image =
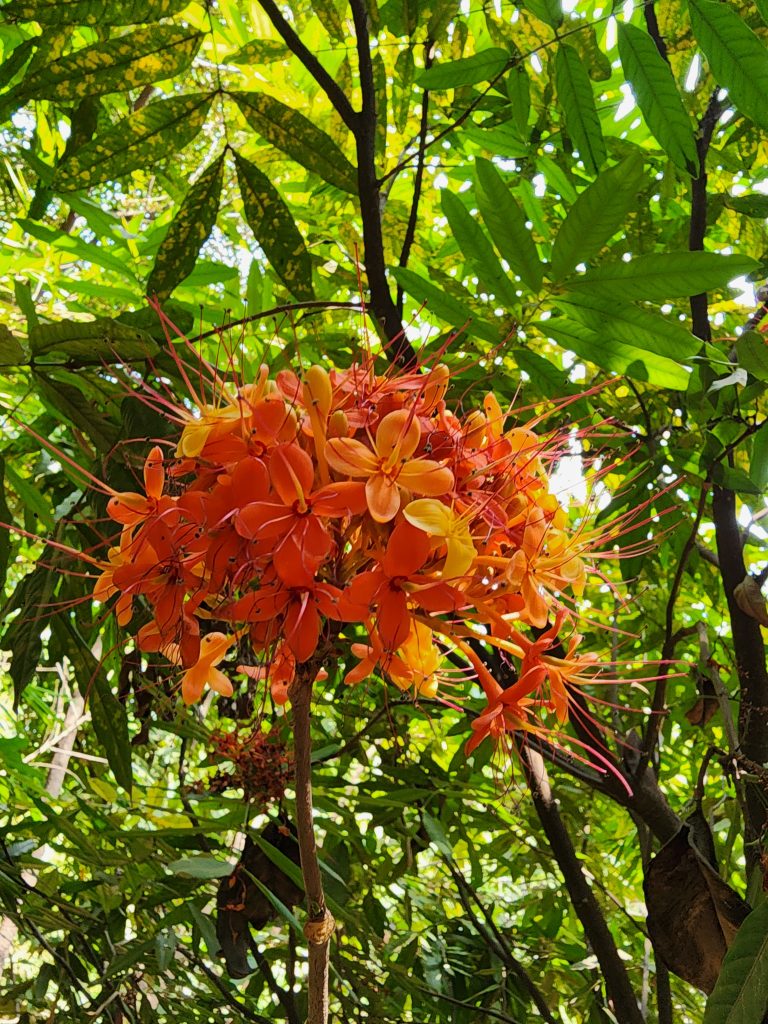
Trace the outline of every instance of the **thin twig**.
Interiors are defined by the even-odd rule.
[[[277,999],[285,1011],[288,1024],[300,1024],[293,992],[280,986],[275,977],[268,960],[261,951],[255,938],[248,931],[248,943],[257,966],[264,977],[271,992]]]

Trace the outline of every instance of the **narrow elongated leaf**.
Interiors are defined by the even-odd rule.
[[[266,64],[285,59],[286,53],[286,48],[283,40],[263,39],[251,39],[237,51],[226,59],[227,63],[239,65],[253,65]]]
[[[649,129],[672,161],[683,170],[693,176],[698,174],[699,159],[691,119],[686,111],[669,65],[661,56],[654,42],[646,32],[631,24],[620,24],[618,32],[619,53],[624,70]]]
[[[16,472],[12,465],[6,465],[6,480],[19,499],[25,512],[30,512],[47,529],[51,531],[55,530],[55,519],[48,500],[37,485]]]
[[[637,205],[637,194],[644,180],[643,162],[639,154],[633,154],[621,163],[600,173],[593,183],[579,195],[559,230],[554,243],[552,255],[552,272],[554,281],[561,281],[579,263],[592,257],[625,222],[627,213]]]
[[[395,63],[395,73],[399,88],[392,89],[393,111],[395,124],[399,132],[403,132],[407,124],[412,99],[413,85],[415,73],[415,66],[413,51],[410,47],[400,52]]]
[[[66,55],[28,74],[15,89],[0,100],[0,111],[6,111],[32,99],[55,97],[58,103],[77,101],[87,96],[92,97],[128,88],[134,88],[165,78],[170,78],[189,67],[203,39],[203,34],[185,26],[168,24],[148,26],[110,40],[92,45]]]
[[[749,467],[749,475],[762,492],[768,485],[768,422],[764,422],[753,438],[751,457]]]
[[[759,380],[768,381],[768,346],[762,334],[758,331],[748,331],[739,337],[736,346],[738,364],[745,369]]]
[[[10,674],[14,690],[14,705],[17,705],[24,690],[31,680],[38,666],[42,651],[42,624],[56,581],[56,572],[50,565],[48,559],[56,557],[53,549],[46,547],[42,553],[40,563],[18,583],[6,607],[6,612],[19,608],[19,613],[5,631],[0,642],[0,649],[11,652]],[[11,467],[6,466],[7,476]]]
[[[130,795],[132,787],[132,758],[127,714],[125,707],[114,694],[110,683],[103,668],[80,635],[67,614],[56,616],[53,627],[60,639],[72,664],[81,694],[86,698],[91,714],[91,719],[95,734],[104,752],[116,782]]]
[[[496,167],[488,160],[477,158],[475,162],[476,196],[483,220],[499,253],[527,285],[536,293],[540,288],[542,280],[542,266],[534,241],[526,225],[525,216]]]
[[[745,23],[743,16],[727,4],[710,0],[689,0],[689,13],[694,34],[706,57],[713,75],[719,84],[728,90],[731,99],[740,111],[761,127],[768,128],[768,52],[760,40]]]
[[[177,212],[159,249],[146,286],[147,294],[151,296],[156,295],[162,299],[167,298],[176,286],[193,271],[201,247],[211,232],[217,216],[222,185],[223,161],[222,155],[204,171],[191,188]]]
[[[564,348],[606,370],[661,387],[682,391],[688,387],[689,372],[673,360],[615,340],[606,332],[600,333],[592,331],[577,322],[559,317],[535,325],[541,333],[552,338]]]
[[[61,415],[92,441],[97,450],[105,454],[110,452],[119,439],[119,428],[105,416],[93,416],[94,404],[77,386],[47,374],[35,372],[34,376],[37,392],[42,401],[57,414]]]
[[[740,927],[724,959],[720,974],[706,1005],[703,1024],[763,1024],[768,1003],[768,901],[764,900],[746,919]]]
[[[518,64],[510,70],[505,82],[507,94],[512,108],[513,118],[516,128],[522,138],[528,135],[528,122],[531,106],[531,94],[530,79],[524,65]]]
[[[18,218],[16,223],[28,234],[43,242],[72,255],[76,258],[101,267],[129,280],[133,285],[137,281],[124,255],[117,256],[106,246],[88,242],[81,238],[58,229],[47,227],[26,218]]]
[[[582,293],[568,293],[555,299],[558,306],[570,317],[599,333],[603,331],[609,332],[616,340],[683,362],[694,356],[701,348],[701,341],[689,332],[680,322],[631,304],[612,300],[598,293],[586,292]]]
[[[514,286],[505,273],[493,248],[482,229],[466,208],[460,198],[446,189],[441,192],[441,205],[455,239],[464,255],[474,270],[485,289],[495,295],[497,300],[513,307],[520,303]]]
[[[570,290],[598,290],[602,294],[616,295],[625,299],[645,299],[653,301],[663,301],[668,298],[693,295],[701,292],[723,287],[732,279],[755,270],[759,265],[756,260],[740,255],[721,255],[716,253],[684,251],[640,256],[626,262],[622,261],[603,264],[567,281]]]
[[[529,154],[530,144],[528,140],[521,138],[514,127],[510,124],[502,124],[496,127],[485,127],[481,124],[469,123],[463,129],[464,135],[472,141],[490,151],[506,159],[517,157],[524,157]]]
[[[472,309],[427,280],[407,268],[394,268],[391,272],[397,282],[416,301],[425,303],[427,310],[457,329],[464,328],[467,335],[474,335],[492,343],[499,342],[499,330],[489,323],[478,319]]]
[[[0,531],[0,591],[4,590],[11,551],[11,530],[3,527]],[[6,500],[5,491],[5,459],[0,453],[0,521],[7,527],[11,526],[13,519]]]
[[[447,90],[491,80],[497,77],[511,61],[510,52],[501,48],[491,48],[474,53],[472,56],[451,61],[442,61],[416,75],[416,83],[424,89],[435,90]]]
[[[311,259],[290,211],[274,185],[255,165],[238,155],[236,161],[238,178],[246,219],[255,237],[275,271],[291,293],[300,301],[313,298]]]
[[[342,42],[345,38],[345,30],[341,15],[334,0],[312,0],[312,8],[331,38],[337,42]]]
[[[3,17],[11,21],[35,21],[43,25],[127,25],[154,22],[177,13],[187,5],[188,0],[111,0],[107,3],[102,0],[11,0],[3,8]]]
[[[563,112],[567,129],[587,169],[594,175],[606,159],[606,151],[599,119],[597,114],[592,87],[588,72],[575,49],[567,44],[560,43],[555,58],[555,77],[558,100]]]
[[[58,168],[53,178],[52,187],[59,191],[79,190],[124,175],[138,168],[153,168],[167,159],[174,158],[201,130],[211,104],[212,94],[198,93],[185,96],[175,97],[150,104],[101,134],[83,146]]]
[[[74,360],[81,358],[109,363],[146,359],[156,355],[159,349],[158,345],[147,333],[129,325],[107,318],[98,318],[91,321],[66,321],[50,324],[39,324],[29,329],[29,348],[37,361],[44,361],[45,357],[55,354]]]
[[[13,80],[32,56],[38,44],[38,37],[31,37],[15,47],[0,65],[0,88],[6,88]]]
[[[289,156],[306,169],[317,174],[324,180],[346,192],[357,194],[357,174],[355,169],[332,139],[296,110],[264,93],[254,92],[236,92],[231,94],[251,127],[268,142]]]

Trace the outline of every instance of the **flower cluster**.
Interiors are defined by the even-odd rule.
[[[254,383],[226,382],[214,372],[205,395],[194,394],[196,412],[179,405],[169,412],[179,421],[180,436],[175,454],[154,446],[144,465],[144,493],[112,492],[107,514],[123,528],[93,591],[100,602],[115,597],[118,622],[128,624],[138,597],[152,610],[151,620],[137,631],[139,649],[159,653],[178,667],[184,701],[197,702],[207,685],[222,694],[232,694],[231,678],[219,666],[236,648],[250,664],[237,670],[269,681],[274,700],[286,703],[297,672],[320,670],[323,650],[340,652],[347,662],[346,683],[358,683],[377,673],[416,697],[436,697],[449,674],[444,668],[447,650],[483,688],[488,708],[474,723],[470,749],[487,735],[536,730],[548,710],[562,723],[568,716],[570,691],[594,675],[593,658],[578,653],[579,637],[571,631],[564,651],[559,637],[585,582],[584,536],[570,528],[567,514],[549,487],[548,460],[557,456],[559,441],[541,440],[529,426],[511,426],[493,393],[486,394],[481,407],[460,416],[445,404],[450,372],[440,363],[427,371],[376,373],[371,359],[341,371],[313,365],[300,376],[286,369],[272,376],[264,365]],[[481,649],[494,649],[518,671],[505,689],[491,673]]]

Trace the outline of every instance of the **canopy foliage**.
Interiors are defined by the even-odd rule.
[[[340,665],[314,694],[315,800],[326,892],[340,928],[331,953],[331,1018],[377,1022],[665,1022],[703,1019],[702,962],[716,972],[743,913],[722,911],[712,872],[757,908],[765,875],[768,676],[762,634],[768,431],[765,425],[768,358],[760,331],[742,329],[756,306],[752,285],[767,276],[768,4],[729,0],[433,2],[309,0],[283,7],[270,0],[8,0],[0,23],[2,410],[0,574],[7,586],[2,635],[0,886],[3,1020],[188,1022],[304,1019],[302,935],[275,870],[297,870],[268,844],[259,870],[284,898],[269,897],[274,916],[251,944],[245,981],[224,971],[216,925],[216,886],[237,861],[244,833],[259,837],[266,809],[237,776],[229,733],[247,737],[264,698],[256,680],[199,712],[182,706],[172,680],[124,649],[119,628],[91,596],[93,581],[61,548],[96,549],[108,531],[104,505],[78,466],[121,490],[133,489],[151,442],[170,437],[173,425],[142,401],[143,383],[177,392],[181,382],[151,298],[212,362],[225,344],[238,352],[243,372],[353,361],[365,332],[384,365],[440,353],[468,410],[492,387],[500,402],[535,411],[543,431],[573,424],[571,448],[558,470],[561,487],[601,502],[602,517],[651,502],[623,541],[632,556],[604,562],[606,583],[592,587],[581,623],[589,647],[605,657],[654,662],[660,681],[595,692],[614,769],[605,775],[553,747],[544,751],[555,803],[512,760],[499,764],[489,747],[464,756],[473,702],[456,707],[402,698],[379,682],[348,689]],[[735,944],[704,1020],[761,1024],[768,973],[762,903]],[[685,874],[643,877],[652,855],[676,835]],[[692,934],[686,885],[716,923]],[[649,939],[645,895],[652,913],[679,905]],[[695,951],[681,969],[659,935]],[[710,835],[712,845],[689,844],[683,820]],[[588,427],[601,433],[600,463],[589,457]],[[287,720],[266,707],[266,720],[288,741]]]

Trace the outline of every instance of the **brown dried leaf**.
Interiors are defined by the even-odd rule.
[[[748,574],[744,579],[734,590],[734,598],[741,611],[755,619],[762,625],[768,627],[768,612],[765,599],[762,594],[760,586],[756,579]]]

